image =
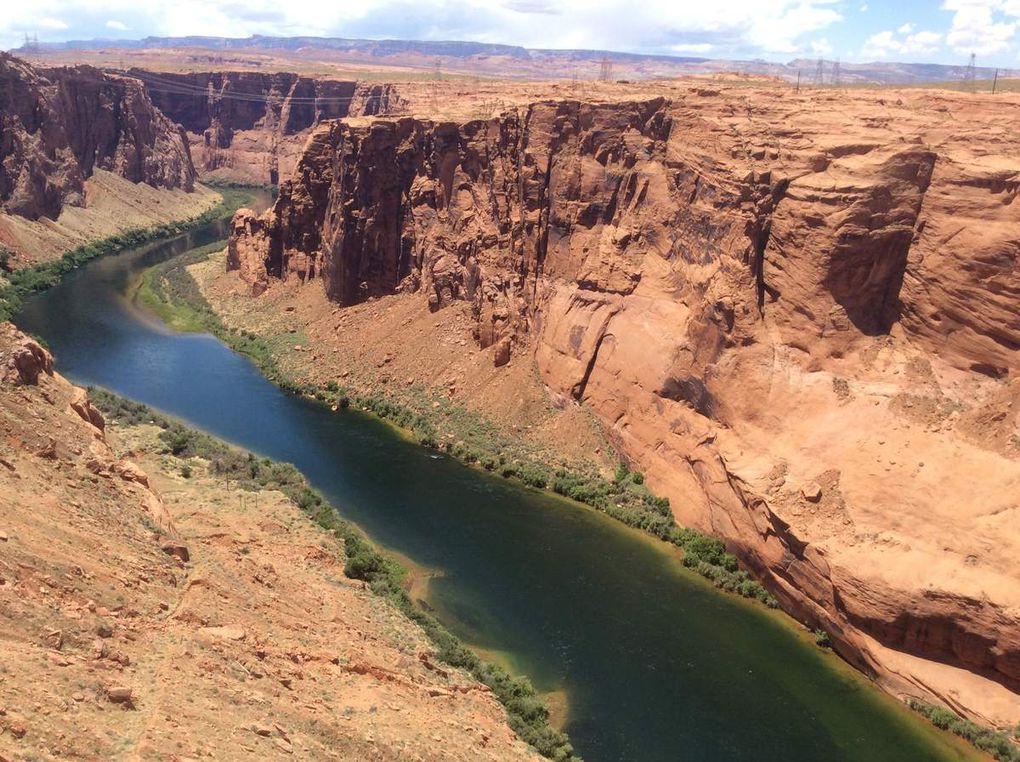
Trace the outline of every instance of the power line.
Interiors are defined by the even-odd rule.
[[[316,97],[277,95],[268,95],[253,93],[234,92],[227,90],[220,90],[163,79],[151,74],[128,71],[123,73],[129,77],[141,80],[150,91],[168,94],[208,97],[239,101],[266,103],[286,98],[294,104],[348,103],[356,99],[360,96],[331,96]]]

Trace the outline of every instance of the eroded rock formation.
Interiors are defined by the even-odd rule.
[[[405,106],[392,85],[314,78],[291,73],[218,72],[167,73],[133,69],[128,73],[142,82],[154,103],[187,131],[195,159],[200,171],[228,178],[274,184],[291,174],[299,158],[307,130],[325,120],[352,116],[391,113]]]
[[[0,210],[31,219],[45,217],[56,219],[64,205],[83,206],[85,202],[85,180],[97,169],[108,170],[135,183],[145,183],[154,187],[192,189],[195,177],[188,146],[182,130],[156,109],[138,81],[110,74],[88,66],[42,69],[5,54],[0,54]]]
[[[342,306],[400,291],[418,292],[435,311],[459,299],[473,305],[475,339],[502,365],[513,353],[531,356],[553,396],[589,404],[621,450],[672,503],[678,520],[721,535],[798,618],[827,630],[842,654],[895,689],[936,696],[975,716],[1000,722],[1016,714],[1020,672],[1020,539],[1005,526],[1020,508],[1020,267],[1020,140],[1014,128],[1020,102],[913,93],[893,102],[874,97],[691,89],[665,97],[606,103],[548,101],[510,110],[491,120],[447,123],[401,118],[323,125],[312,134],[294,177],[264,217],[243,212],[235,219],[228,260],[258,295],[277,280],[318,282]],[[970,686],[959,667],[992,681]]]

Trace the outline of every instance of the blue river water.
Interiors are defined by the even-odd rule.
[[[578,751],[588,762],[702,760],[862,761],[962,759],[970,755],[823,654],[774,614],[720,593],[683,569],[669,549],[587,508],[485,474],[406,441],[381,422],[355,411],[338,412],[279,391],[247,360],[208,335],[175,334],[134,307],[126,294],[134,277],[147,266],[225,236],[222,221],[173,239],[94,261],[28,303],[14,322],[48,341],[62,373],[78,383],[100,385],[174,415],[206,431],[271,458],[292,462],[350,519],[376,541],[433,573],[424,600],[450,629],[475,646],[529,675],[539,689],[557,693],[565,702],[565,725]]]

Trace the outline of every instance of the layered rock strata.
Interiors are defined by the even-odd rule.
[[[980,719],[1003,724],[1020,718],[1020,540],[1014,523],[1020,509],[1020,204],[1020,140],[1014,128],[1020,101],[925,93],[811,94],[680,88],[663,97],[594,103],[566,100],[536,102],[484,121],[436,122],[407,117],[322,125],[312,133],[293,179],[283,185],[277,204],[260,218],[243,210],[234,219],[227,261],[258,295],[280,281],[312,284],[341,306],[400,292],[418,293],[436,312],[457,301],[471,304],[474,340],[500,365],[517,356],[532,360],[555,400],[589,405],[626,458],[671,500],[678,520],[721,536],[800,619],[828,631],[839,652],[896,691],[938,698]]]
[[[392,85],[308,77],[292,73],[230,72],[204,72],[170,73],[133,69],[128,74],[141,81],[152,100],[162,111],[186,129],[196,162],[201,172],[220,178],[274,184],[291,175],[300,155],[308,130],[323,121],[350,116],[385,114],[400,110],[406,105]]]
[[[110,74],[88,66],[42,69],[5,54],[0,54],[0,211],[30,219],[56,219],[65,206],[84,206],[86,201],[85,181],[97,170],[106,170],[136,183],[144,183],[156,188],[192,190],[195,177],[188,144],[180,127],[159,112],[137,80]]]

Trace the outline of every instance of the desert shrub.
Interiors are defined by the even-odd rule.
[[[1020,762],[1020,748],[1005,733],[980,726],[955,714],[951,710],[916,699],[911,698],[906,702],[910,708],[925,717],[935,726],[948,731],[966,740],[979,749],[988,753],[1001,762]]]

